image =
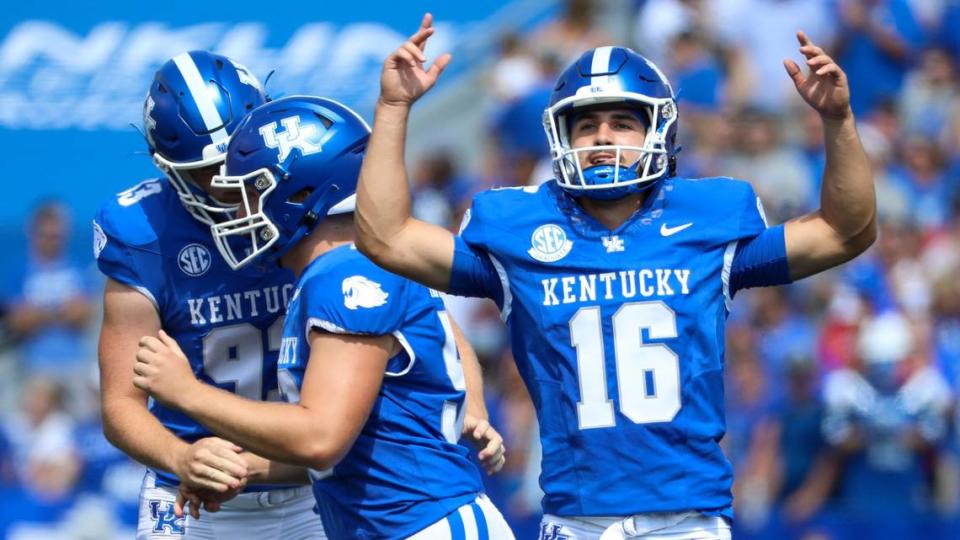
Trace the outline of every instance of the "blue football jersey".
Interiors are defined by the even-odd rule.
[[[225,263],[214,245],[209,228],[193,218],[180,203],[177,193],[165,179],[145,181],[107,201],[98,212],[94,222],[94,250],[99,269],[107,276],[141,292],[155,305],[164,330],[179,343],[199,379],[254,400],[280,399],[275,370],[281,341],[283,314],[293,287],[293,274],[285,269],[266,271],[251,269],[234,272]],[[190,442],[211,435],[208,430],[186,415],[151,400],[150,407],[161,423],[182,439]],[[159,484],[177,484],[176,476],[157,470]]]
[[[330,471],[311,471],[313,487],[324,526],[330,538],[404,538],[441,519],[476,497],[482,488],[478,470],[469,460],[467,450],[457,444],[462,426],[465,395],[465,380],[448,316],[438,293],[377,267],[351,245],[344,245],[322,255],[304,270],[290,304],[284,328],[279,377],[284,400],[299,402],[299,392],[310,354],[307,338],[311,329],[354,335],[394,335],[404,350],[389,360],[385,376],[372,412],[349,453]]]
[[[498,303],[510,332],[514,357],[537,410],[543,449],[541,481],[544,512],[562,516],[600,516],[693,510],[731,516],[732,468],[718,444],[725,432],[723,374],[724,327],[732,294],[730,273],[739,242],[756,237],[766,227],[759,201],[748,183],[721,178],[694,180],[670,177],[653,186],[642,208],[616,230],[608,230],[587,214],[552,181],[537,187],[498,189],[477,194],[457,240],[450,292],[491,297]]]

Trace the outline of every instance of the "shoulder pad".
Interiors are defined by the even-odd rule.
[[[132,247],[143,247],[155,243],[158,238],[157,232],[165,226],[170,216],[170,207],[171,197],[176,203],[176,195],[165,180],[159,179],[152,179],[141,182],[130,188],[119,193],[104,203],[98,212],[95,220],[107,237]]]

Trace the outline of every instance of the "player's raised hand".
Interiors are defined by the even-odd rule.
[[[502,436],[486,420],[469,414],[465,414],[462,435],[470,441],[478,450],[478,459],[488,474],[493,474],[499,471],[505,463],[505,448]]]
[[[428,39],[434,32],[431,13],[426,13],[423,18],[419,30],[386,58],[381,76],[381,92],[379,100],[383,104],[407,106],[411,105],[433,86],[441,73],[451,60],[450,53],[439,56],[427,70],[424,66],[426,59],[424,51]]]
[[[798,65],[792,59],[783,60],[786,71],[793,81],[800,96],[824,118],[842,119],[849,117],[852,113],[850,106],[850,94],[847,76],[835,61],[809,39],[804,32],[800,31],[796,34],[800,45],[799,49],[806,59],[808,73],[805,77]]]
[[[165,405],[177,407],[180,399],[188,394],[190,384],[197,382],[188,360],[174,339],[161,330],[158,337],[145,336],[140,339],[134,370],[133,384],[138,388],[148,393]]]

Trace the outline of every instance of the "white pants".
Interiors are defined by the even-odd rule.
[[[155,475],[149,471],[144,479],[140,497],[137,540],[193,540],[276,539],[303,540],[326,539],[320,518],[313,511],[315,502],[310,486],[244,493],[223,504],[220,511],[213,513],[203,512],[199,521],[188,516],[177,518],[173,510],[178,488],[156,485]]]
[[[636,538],[646,540],[731,540],[730,526],[724,518],[707,516],[696,512],[684,513],[661,513],[641,514],[624,517],[561,517],[548,514],[544,516],[541,522],[540,540],[619,540]]]
[[[458,510],[411,536],[408,540],[514,540],[514,535],[500,512],[485,495],[479,495],[475,501],[461,506]]]

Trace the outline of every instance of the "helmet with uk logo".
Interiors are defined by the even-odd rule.
[[[573,195],[601,199],[615,199],[638,192],[659,179],[674,174],[677,148],[675,144],[678,112],[673,89],[666,77],[651,61],[627,48],[607,46],[588,51],[563,71],[558,79],[543,117],[543,122],[550,147],[555,175],[559,185]],[[577,113],[597,109],[626,109],[636,116],[646,129],[642,146],[615,144],[572,147],[571,132]],[[613,161],[584,167],[584,157],[597,152],[608,152],[614,156]]]
[[[197,175],[199,170],[216,167],[223,163],[229,136],[246,114],[267,101],[262,85],[244,66],[226,57],[205,51],[192,51],[179,54],[163,64],[155,74],[144,103],[144,129],[150,153],[157,167],[162,170],[177,192],[182,203],[193,217],[208,225],[227,218],[236,206],[216,200],[205,189]]]
[[[230,198],[240,201],[236,218],[211,226],[215,243],[226,261],[232,268],[238,269],[256,260],[265,264],[275,264],[282,255],[319,224],[326,216],[352,212],[361,164],[370,134],[370,127],[356,112],[333,100],[312,96],[290,96],[267,103],[249,114],[231,136],[223,172],[213,178],[212,187],[235,195]]]

